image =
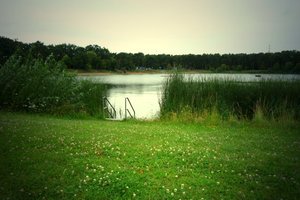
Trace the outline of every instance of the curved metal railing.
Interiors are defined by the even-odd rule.
[[[107,98],[108,97],[103,97],[103,113],[105,118],[105,111],[109,114],[110,118],[111,118],[115,119],[116,117],[116,111],[114,107]]]
[[[129,114],[131,118],[135,118],[135,111],[131,103],[131,102],[127,96],[125,99],[125,119],[127,119],[127,112]],[[132,114],[128,108],[127,107],[127,101],[129,103],[130,107],[133,112],[133,116]]]

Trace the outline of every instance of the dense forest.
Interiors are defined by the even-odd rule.
[[[300,51],[285,51],[273,53],[233,54],[208,54],[196,55],[192,54],[184,55],[171,55],[165,54],[151,55],[140,53],[112,53],[107,49],[97,45],[89,45],[85,47],[81,47],[71,44],[46,45],[39,41],[29,44],[14,40],[4,37],[0,37],[0,67],[4,64],[9,57],[15,54],[22,57],[25,62],[34,58],[39,58],[44,59],[52,54],[57,61],[61,61],[66,65],[68,69],[95,70],[107,70],[111,71],[122,70],[122,71],[160,69],[172,69],[176,68],[196,70],[209,70],[217,72],[232,71],[257,70],[269,72],[282,73],[300,73]]]

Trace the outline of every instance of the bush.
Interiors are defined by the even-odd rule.
[[[54,60],[52,56],[49,56],[45,61],[38,59],[24,63],[20,57],[12,56],[4,65],[0,70],[0,107],[9,109],[33,112],[48,113],[63,115],[83,114],[97,116],[102,116],[102,97],[106,92],[104,85],[92,83],[87,81],[80,81],[73,75],[66,72],[63,64]]]

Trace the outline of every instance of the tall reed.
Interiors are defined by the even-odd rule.
[[[13,55],[0,69],[0,108],[7,108],[15,110],[19,110],[33,112],[48,113],[60,115],[85,115],[102,116],[102,98],[105,94],[106,90],[104,85],[85,81],[79,81],[75,76],[68,73],[64,70],[64,66],[59,62],[56,62],[51,55],[45,61],[37,59],[27,62],[22,62],[22,58]]]
[[[171,114],[180,115],[184,114],[186,112],[191,112],[193,117],[201,117],[213,114],[217,114],[223,119],[227,119],[233,116],[239,119],[254,119],[256,115],[260,112],[265,119],[278,119],[287,117],[299,120],[300,118],[300,81],[285,81],[281,80],[277,81],[271,80],[264,80],[257,82],[239,82],[232,80],[209,80],[201,79],[197,80],[193,79],[185,79],[183,75],[179,74],[174,74],[169,78],[165,84],[161,101],[161,116],[165,117]]]

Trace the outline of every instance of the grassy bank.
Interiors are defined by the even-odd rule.
[[[73,120],[27,114],[19,114],[0,112],[0,199],[135,199],[262,199],[299,199],[300,175],[299,145],[300,141],[300,124],[228,123],[223,123],[219,125],[207,124],[188,124],[169,122],[138,122],[134,121],[118,122],[91,120]]]
[[[168,117],[173,116],[177,117],[190,118],[191,120],[202,119],[208,117],[212,117],[224,119],[243,119],[266,120],[300,120],[300,81],[289,81],[277,80],[279,81],[264,80],[257,82],[239,82],[232,80],[192,80],[194,79],[185,80],[182,74],[174,74],[167,82],[164,89],[161,104],[161,113],[162,117]]]
[[[90,81],[79,81],[76,76],[66,72],[63,64],[54,60],[52,56],[49,57],[45,60],[36,59],[32,60],[25,60],[20,57],[12,56],[0,69],[0,108],[11,110],[44,113],[50,113],[56,115],[68,115],[73,117],[78,116],[89,116],[102,117],[102,96],[105,95],[106,89],[103,84],[88,82]]]

